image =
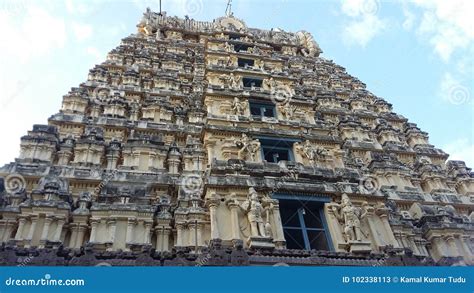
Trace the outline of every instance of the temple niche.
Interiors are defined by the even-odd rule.
[[[323,57],[321,48],[309,32],[251,28],[242,20],[230,14],[208,22],[170,16],[147,9],[137,26],[137,32],[123,38],[104,61],[90,70],[85,81],[65,94],[57,112],[48,118],[46,125],[35,125],[21,138],[19,156],[12,162],[0,168],[0,264],[18,265],[27,255],[35,260],[30,265],[153,265],[159,266],[290,265],[378,266],[383,265],[474,265],[474,173],[463,161],[448,161],[449,155],[430,143],[428,134],[402,115],[393,112],[392,104],[368,91],[363,82],[347,73],[345,68]]]
[[[359,206],[355,205],[347,194],[342,194],[340,203],[331,203],[326,205],[325,211],[328,217],[328,222],[329,228],[332,232],[334,246],[336,250],[347,251],[354,253],[362,253],[370,251],[378,252],[382,251],[387,247],[398,247],[388,221],[388,211],[383,203],[373,206],[364,201]]]

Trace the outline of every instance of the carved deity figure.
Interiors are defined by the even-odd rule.
[[[224,47],[225,51],[229,52],[234,51],[234,46],[230,44],[227,42],[225,42]]]
[[[249,222],[251,227],[251,237],[266,237],[265,226],[262,215],[264,209],[258,197],[256,190],[252,187],[250,187],[248,196],[247,200],[243,202],[240,206],[241,208],[247,216]]]
[[[232,73],[231,73],[229,77],[229,87],[233,89],[240,89],[242,84],[241,81],[241,77],[239,76],[237,76]]]
[[[277,87],[277,83],[274,79],[273,77],[268,78],[270,79],[265,79],[264,82],[265,85],[268,89],[272,90],[276,88]]]
[[[235,96],[232,105],[232,110],[234,115],[238,115],[241,116],[245,115],[246,105],[246,103],[242,101],[238,100],[240,99],[236,97]]]
[[[280,106],[280,109],[283,116],[285,120],[291,120],[293,117],[296,111],[296,106],[293,106],[288,102]]]
[[[256,60],[255,63],[255,68],[258,69],[259,69],[263,70],[264,68],[264,61],[260,59],[258,60]]]
[[[236,142],[237,146],[240,147],[239,154],[239,158],[241,159],[245,159],[249,158],[252,161],[256,161],[258,152],[259,152],[260,148],[260,144],[258,140],[249,138],[245,133],[242,136],[241,140]]]
[[[324,149],[316,147],[313,146],[309,140],[306,140],[303,145],[302,148],[302,152],[303,156],[307,158],[310,162],[311,164],[315,164],[317,160],[323,158],[327,155],[327,151]]]
[[[346,242],[355,241],[362,241],[361,235],[360,214],[360,209],[353,206],[347,194],[342,194],[341,204],[338,206],[333,206],[332,208],[335,215],[338,220],[345,226],[343,231]]]

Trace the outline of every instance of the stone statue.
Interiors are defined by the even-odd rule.
[[[304,31],[301,31],[296,34],[298,38],[299,44],[304,48],[301,51],[304,57],[313,57],[318,56],[322,52],[319,46],[314,39],[312,35],[308,32]]]
[[[265,231],[265,227],[262,215],[264,209],[262,205],[259,200],[258,195],[254,188],[250,186],[247,200],[243,202],[240,206],[241,208],[247,216],[249,222],[251,226],[251,237],[266,237]]]
[[[227,42],[225,42],[224,47],[225,51],[229,52],[234,51],[234,46],[230,44]]]
[[[260,148],[260,143],[257,139],[253,139],[249,138],[244,132],[240,141],[236,141],[236,146],[240,147],[239,154],[239,159],[247,159],[248,156],[251,161],[256,161],[258,152],[259,152]]]
[[[232,110],[234,114],[234,115],[238,115],[241,116],[245,115],[246,105],[246,103],[242,101],[238,100],[240,99],[236,97],[235,96],[232,105]]]
[[[264,68],[264,61],[260,59],[258,60],[256,60],[255,63],[255,68],[263,70]]]
[[[265,85],[268,89],[272,90],[276,88],[277,87],[277,83],[274,79],[273,77],[268,78],[270,79],[265,79],[264,82]]]
[[[327,155],[327,151],[325,149],[314,147],[309,140],[306,140],[303,145],[302,148],[302,152],[303,156],[307,158],[310,162],[311,164],[315,164],[317,160],[323,158]]]
[[[240,89],[242,85],[241,82],[241,77],[239,76],[237,76],[232,73],[231,72],[229,79],[229,87],[232,89]]]
[[[280,109],[283,116],[285,120],[291,120],[293,117],[296,111],[296,106],[293,106],[288,102],[280,106]]]
[[[332,209],[337,219],[343,223],[344,227],[343,231],[346,242],[357,241],[362,241],[361,234],[360,213],[360,209],[353,206],[347,194],[342,194],[341,204],[338,206],[333,206]]]

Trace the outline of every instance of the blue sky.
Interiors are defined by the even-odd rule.
[[[430,142],[451,154],[450,159],[460,159],[466,161],[470,167],[474,167],[474,36],[474,18],[470,15],[474,10],[474,0],[417,0],[413,1],[353,0],[336,1],[282,0],[234,0],[232,7],[235,16],[245,21],[248,26],[268,29],[275,27],[290,31],[306,30],[311,32],[323,51],[323,56],[346,68],[349,73],[367,84],[369,90],[393,104],[395,112],[403,115],[430,134]],[[2,128],[0,165],[10,162],[19,154],[20,137],[32,128],[32,124],[46,124],[47,118],[60,109],[62,97],[72,87],[86,81],[88,70],[105,59],[107,52],[117,46],[122,38],[136,31],[135,26],[148,6],[155,10],[159,9],[159,1],[133,0],[124,1],[96,0],[61,1],[57,0],[0,0],[0,124]],[[162,0],[163,9],[170,15],[188,16],[201,20],[210,20],[224,15],[227,0]]]

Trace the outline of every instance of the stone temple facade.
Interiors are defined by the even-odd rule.
[[[309,32],[290,33],[278,29],[264,30],[249,28],[242,20],[230,15],[206,22],[167,16],[147,10],[138,25],[138,32],[123,39],[120,45],[109,53],[106,61],[90,70],[87,80],[64,95],[61,110],[48,119],[48,125],[35,125],[21,140],[19,158],[1,168],[0,201],[0,264],[6,265],[371,265],[474,265],[474,173],[461,161],[447,161],[448,154],[428,143],[428,134],[402,116],[392,112],[391,104],[367,91],[364,83],[346,73],[344,68],[320,56],[322,51]]]

